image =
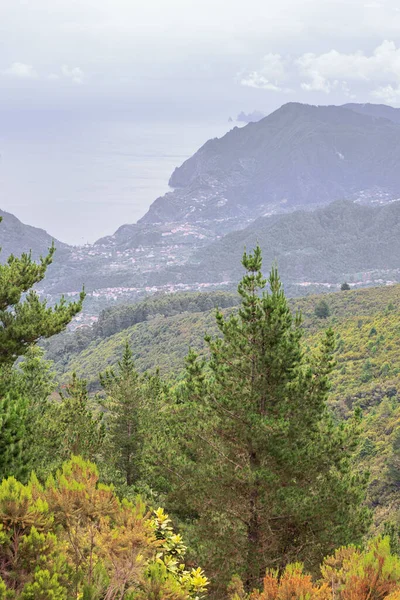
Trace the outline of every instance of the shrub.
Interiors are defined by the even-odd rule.
[[[325,300],[320,300],[316,306],[314,311],[316,316],[319,318],[326,318],[330,316],[330,311],[329,306]]]
[[[152,515],[148,514],[140,497],[133,503],[117,497],[113,488],[99,483],[96,465],[74,456],[58,473],[42,486],[34,474],[26,486],[11,477],[0,484],[0,598],[17,598],[23,600],[70,600],[80,598],[88,600],[103,600],[143,598],[179,600],[200,599],[204,594],[208,583],[201,569],[186,569],[184,561],[186,548],[180,536],[173,531],[168,517],[161,508]],[[145,595],[150,588],[154,591],[153,595]]]

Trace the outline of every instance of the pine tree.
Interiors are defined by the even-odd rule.
[[[84,295],[82,291],[79,301],[67,304],[64,298],[52,308],[47,306],[46,301],[41,301],[36,292],[30,288],[44,279],[47,268],[52,262],[55,249],[52,245],[48,254],[37,263],[32,260],[31,254],[24,253],[20,258],[11,255],[5,264],[0,265],[0,366],[11,364],[20,356],[24,355],[32,344],[36,343],[42,337],[46,338],[56,334],[63,330],[77,313],[81,310]]]
[[[51,395],[56,389],[55,373],[52,369],[54,363],[45,359],[43,349],[38,346],[32,345],[23,358],[11,372],[9,380],[9,387],[23,399],[24,415],[20,415],[20,423],[24,425],[24,433],[21,445],[21,459],[25,466],[25,473],[32,469],[40,474],[48,458],[47,453],[48,439],[48,421],[52,410]]]
[[[0,400],[0,480],[11,475],[24,479],[28,473],[28,462],[26,441],[28,417],[28,404],[26,399],[15,390],[10,389],[9,391],[1,395]]]
[[[51,470],[60,465],[63,460],[67,459],[72,455],[79,455],[88,460],[93,460],[101,454],[103,448],[104,434],[103,414],[94,410],[90,403],[86,381],[77,377],[74,373],[64,392],[60,393],[61,402],[50,403],[44,416],[41,434],[42,439],[40,444],[43,452],[47,455],[47,469]]]
[[[55,250],[54,244],[46,256],[36,263],[32,259],[31,254],[24,253],[20,258],[11,255],[5,264],[0,265],[0,448],[1,452],[0,467],[1,476],[16,474],[22,477],[27,473],[30,452],[28,446],[29,428],[33,427],[34,421],[27,389],[21,389],[19,384],[22,380],[17,378],[11,367],[18,357],[24,356],[39,339],[49,337],[62,331],[81,309],[85,294],[81,293],[79,301],[67,304],[64,298],[52,308],[47,306],[46,301],[40,301],[39,296],[31,288],[45,277],[46,270],[52,261]],[[25,383],[29,378],[26,370]],[[32,377],[36,376],[32,370]]]
[[[49,397],[55,390],[57,386],[56,381],[56,375],[53,369],[53,362],[44,358],[44,350],[38,346],[33,345],[27,351],[23,359],[18,365],[18,370],[15,371],[15,384],[19,390],[29,401],[30,407],[39,409],[45,404]]]
[[[318,303],[315,308],[315,315],[319,318],[326,318],[330,316],[330,311],[329,306],[325,300],[321,299]]]
[[[357,442],[357,422],[352,420],[346,425],[336,425],[326,409],[334,341],[333,331],[328,331],[318,352],[313,357],[306,354],[302,346],[301,315],[292,316],[276,270],[272,270],[269,279],[270,292],[260,294],[266,284],[261,272],[261,250],[257,247],[253,254],[244,254],[243,261],[246,273],[238,287],[242,302],[238,312],[226,319],[220,311],[216,316],[221,336],[215,339],[206,337],[211,357],[208,361],[198,360],[193,352],[188,355],[186,382],[172,411],[179,446],[170,455],[171,472],[178,474],[169,496],[171,504],[180,505],[180,517],[190,518],[193,543],[208,562],[209,573],[218,572],[222,578],[236,572],[243,576],[248,590],[258,583],[266,567],[282,567],[292,561],[303,560],[308,568],[316,568],[322,556],[337,546],[360,538],[368,521],[368,515],[361,505],[365,490],[365,478],[353,474],[350,467],[351,458]]]
[[[143,419],[146,401],[146,379],[136,371],[131,350],[128,343],[126,343],[122,358],[118,363],[117,371],[110,370],[100,376],[101,385],[106,393],[105,406],[108,412],[108,420],[107,437],[112,465],[121,475],[125,483],[129,486],[133,485],[140,479],[143,457],[143,444],[144,438]]]

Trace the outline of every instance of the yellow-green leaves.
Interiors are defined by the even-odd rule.
[[[53,477],[49,477],[43,486],[33,473],[28,484],[24,485],[12,477],[0,483],[0,578],[0,598],[14,598],[24,600],[74,600],[87,598],[99,600],[142,598],[147,600],[146,591],[151,588],[170,595],[160,597],[178,600],[199,599],[204,595],[208,582],[201,569],[187,569],[184,564],[185,546],[180,535],[174,532],[169,518],[161,508],[149,516],[142,500],[138,498],[134,502],[118,498],[113,487],[100,483],[97,465],[74,455]]]

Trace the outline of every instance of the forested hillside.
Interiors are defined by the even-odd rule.
[[[189,346],[201,350],[204,346],[204,335],[206,331],[215,330],[214,308],[226,309],[228,313],[239,302],[238,295],[218,292],[214,293],[180,294],[155,297],[134,305],[111,308],[102,313],[97,324],[92,328],[83,328],[73,332],[66,332],[49,340],[46,344],[48,356],[54,360],[58,371],[63,373],[75,371],[91,381],[95,379],[100,364],[104,368],[117,362],[121,355],[125,339],[130,342],[137,365],[142,371],[157,368],[178,378]],[[329,316],[323,320],[315,315],[315,308],[321,300],[321,296],[316,295],[290,300],[291,309],[301,311],[307,338],[312,338],[330,325],[355,333],[351,328],[353,323],[363,319],[367,322],[391,316],[392,327],[400,308],[400,285],[340,292],[323,295],[329,307]],[[387,350],[382,347],[382,354]]]
[[[400,235],[400,202],[378,207],[366,206],[344,201],[339,201],[314,211],[297,211],[291,214],[260,218],[242,230],[228,234],[218,241],[197,251],[186,265],[180,268],[180,277],[184,276],[186,281],[236,281],[240,275],[240,257],[244,248],[260,244],[266,264],[277,264],[289,295],[300,296],[310,289],[319,292],[329,283],[333,286],[345,280],[362,285],[382,281],[400,281]],[[170,279],[175,275],[171,269]]]
[[[95,243],[79,247],[66,247],[56,242],[59,249],[41,290],[53,302],[61,292],[76,297],[84,283],[87,295],[82,322],[91,323],[103,308],[119,303],[136,302],[148,293],[194,291],[209,289],[235,290],[240,273],[240,258],[245,246],[252,247],[259,241],[266,265],[276,261],[289,296],[333,290],[345,279],[358,286],[376,285],[399,280],[399,209],[400,183],[398,170],[400,139],[398,109],[382,105],[313,106],[299,103],[288,103],[260,121],[232,130],[220,139],[211,139],[172,173],[171,184],[174,189],[156,200],[138,223],[124,224]],[[11,215],[6,215],[2,225],[3,261],[9,253],[32,248],[34,256],[47,251],[51,236],[40,230],[24,225]]]
[[[53,251],[38,265],[27,255],[0,268],[4,282],[18,282],[18,287],[4,289],[0,346],[0,450],[0,519],[2,538],[0,553],[0,597],[25,600],[202,600],[207,594],[214,600],[281,600],[285,598],[331,600],[333,585],[338,600],[368,600],[368,589],[377,598],[395,600],[400,584],[400,514],[398,509],[400,416],[398,393],[400,374],[400,285],[351,291],[345,282],[340,292],[287,301],[276,267],[264,280],[260,247],[242,257],[243,274],[236,294],[206,293],[155,296],[139,304],[106,310],[94,327],[66,333],[66,326],[81,308],[84,299],[68,305],[63,299],[51,310],[30,289],[45,276]],[[41,337],[52,338],[46,343],[47,359],[37,344]],[[178,534],[161,506],[168,508]]]
[[[335,333],[335,367],[332,373],[332,387],[329,402],[338,417],[347,419],[355,408],[360,408],[365,416],[363,423],[364,436],[359,462],[371,469],[370,498],[376,507],[377,525],[385,518],[396,496],[397,480],[393,481],[393,471],[388,470],[387,461],[395,460],[400,412],[398,401],[400,386],[400,285],[386,287],[346,291],[323,295],[329,314],[325,319],[316,315],[322,297],[318,295],[291,300],[290,305],[293,311],[302,311],[306,347],[313,349],[317,347],[323,331],[332,326]],[[59,373],[67,380],[73,372],[89,380],[92,389],[99,389],[98,373],[116,364],[121,358],[126,341],[131,346],[136,367],[141,371],[157,371],[174,381],[181,380],[185,358],[190,347],[202,354],[206,352],[205,333],[217,334],[218,329],[215,320],[215,310],[208,310],[208,304],[231,307],[223,310],[225,316],[236,311],[237,296],[225,294],[188,294],[181,297],[154,298],[136,306],[108,310],[102,315],[96,328],[89,332],[65,333],[53,339],[48,347],[48,356],[52,358]],[[128,315],[134,315],[138,322],[130,326]],[[84,347],[78,348],[84,338]],[[119,318],[125,314],[126,320]]]

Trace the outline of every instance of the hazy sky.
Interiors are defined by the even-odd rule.
[[[397,0],[72,0],[0,0],[0,108],[30,108],[133,109],[144,114],[229,114],[239,110],[269,110],[289,100],[321,104],[351,101],[388,103],[400,105],[400,4]]]

